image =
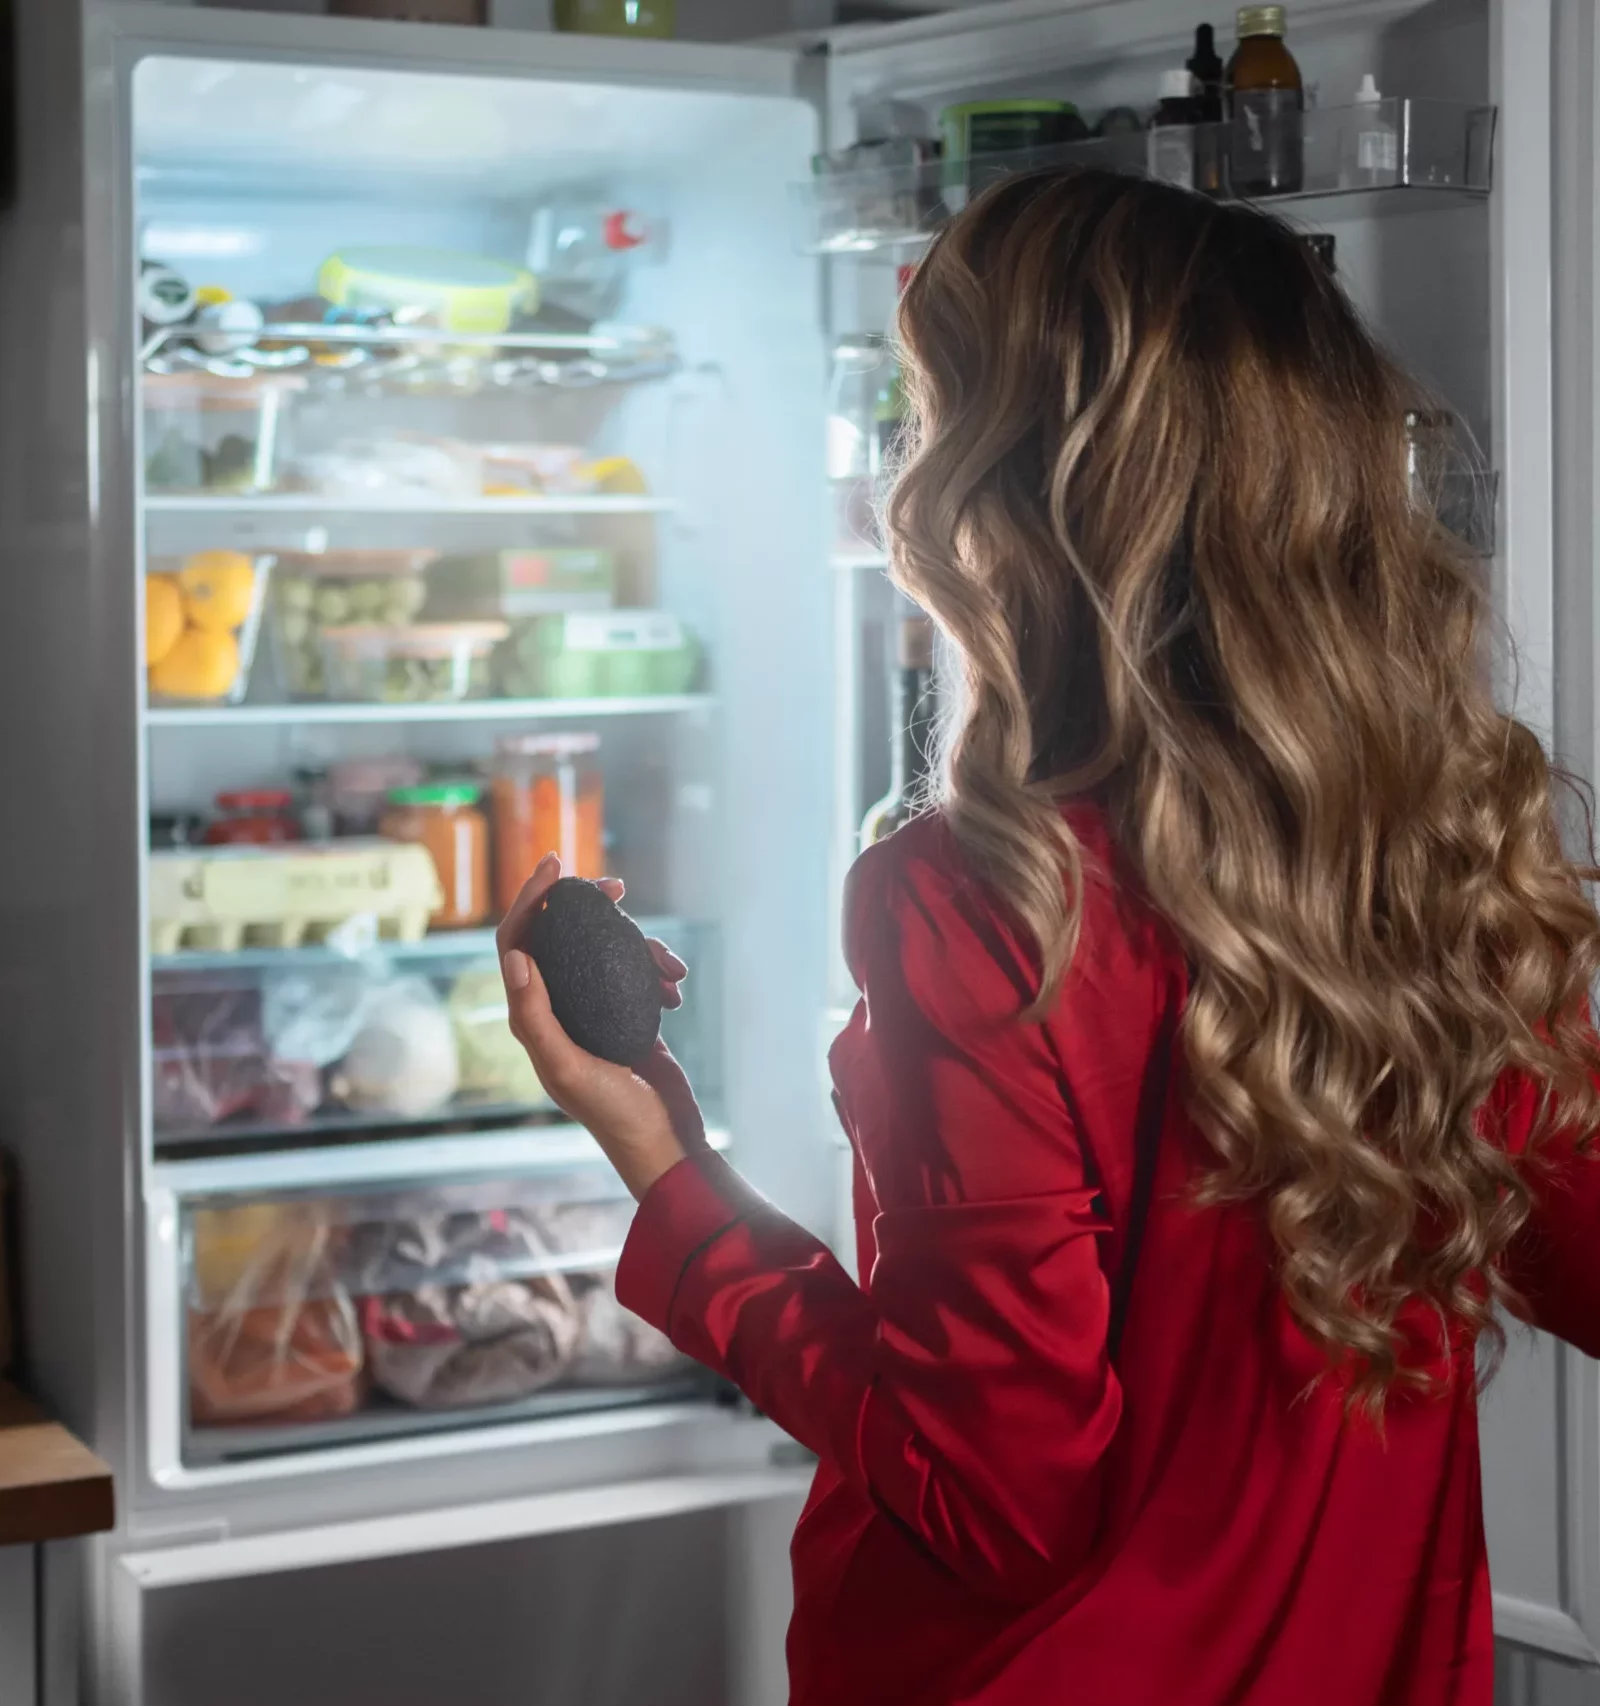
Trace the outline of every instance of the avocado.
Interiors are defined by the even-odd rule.
[[[659,1035],[662,999],[660,974],[641,930],[594,882],[577,878],[560,878],[526,926],[522,946],[539,968],[556,1018],[571,1039],[588,1052],[620,1065],[634,1065],[650,1053]]]

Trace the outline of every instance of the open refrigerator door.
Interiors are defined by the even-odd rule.
[[[1149,175],[1269,206],[1303,233],[1387,345],[1440,403],[1410,420],[1416,495],[1475,548],[1516,659],[1501,681],[1502,699],[1582,774],[1594,776],[1592,539],[1593,159],[1594,20],[1548,0],[1428,5],[1330,0],[1290,6],[1280,22],[1301,86],[1228,115],[1220,95],[1232,13],[1144,0],[1109,6],[1009,0],[974,12],[836,32],[828,41],[827,151],[792,197],[798,240],[827,260],[834,359],[829,458],[836,494],[833,568],[836,669],[834,890],[915,752],[894,758],[914,717],[902,652],[915,613],[889,581],[869,492],[897,417],[892,331],[896,294],[933,232],[981,186],[1016,170],[1074,164]],[[1485,1493],[1499,1632],[1511,1641],[1589,1663],[1600,1650],[1600,1377],[1576,1351],[1514,1331],[1509,1365],[1484,1396]],[[853,996],[839,961],[832,970],[836,1010]],[[842,1215],[850,1197],[846,1154],[835,1178]]]

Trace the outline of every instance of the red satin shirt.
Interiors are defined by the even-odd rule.
[[[831,1055],[841,1113],[855,1148],[860,1288],[819,1241],[772,1209],[715,1156],[692,1157],[661,1178],[640,1207],[617,1279],[621,1299],[730,1381],[821,1460],[793,1545],[796,1605],[788,1643],[793,1706],[1055,1706],[1490,1706],[1492,1615],[1481,1512],[1475,1387],[1470,1347],[1435,1350],[1454,1378],[1441,1397],[1391,1399],[1385,1439],[1346,1413],[1324,1360],[1286,1310],[1258,1209],[1193,1207],[1188,1186],[1212,1157],[1182,1105],[1176,1035],[1188,974],[1173,935],[1137,898],[1095,812],[1068,813],[1089,854],[1082,939],[1057,1008],[1046,1024],[1014,1020],[1036,977],[1027,952],[968,875],[939,818],[921,818],[863,857],[852,876],[846,944],[863,999]],[[1600,1356],[1600,1165],[1572,1158],[1569,1145],[1509,1266],[1541,1324]],[[1527,1130],[1528,1092],[1504,1085],[1492,1116],[1511,1145]]]

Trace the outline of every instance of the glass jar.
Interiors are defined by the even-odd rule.
[[[491,792],[494,827],[495,909],[506,914],[539,859],[553,850],[560,856],[564,874],[592,879],[604,875],[603,778],[596,764],[583,762],[599,750],[599,736],[590,732],[507,737],[499,741]]]
[[[897,367],[889,340],[879,334],[855,334],[841,339],[834,347],[827,420],[826,466],[834,498],[835,550],[843,552],[876,550],[878,537],[875,509],[878,481],[885,470],[904,407]]]
[[[295,817],[293,795],[287,790],[260,789],[224,792],[218,795],[215,802],[218,815],[207,827],[204,840],[211,845],[269,845],[297,841],[302,837]]]
[[[394,790],[418,786],[424,777],[424,767],[414,759],[402,756],[378,757],[340,761],[329,772],[330,799],[336,835],[360,837],[375,835]]]
[[[430,918],[430,929],[468,928],[485,924],[490,913],[488,822],[479,805],[482,790],[472,782],[447,782],[395,789],[390,796],[390,807],[379,824],[380,834],[389,839],[423,845],[432,858],[443,895],[442,907]]]

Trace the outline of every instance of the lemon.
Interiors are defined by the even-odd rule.
[[[249,614],[254,597],[255,571],[250,557],[238,551],[215,550],[198,553],[185,561],[179,573],[185,615],[192,626],[213,632],[227,632],[237,629]]]
[[[171,698],[208,700],[224,698],[237,681],[241,665],[239,649],[232,633],[191,626],[184,629],[162,659],[148,671],[150,687],[157,694]]]
[[[150,574],[145,579],[145,655],[147,667],[153,667],[169,654],[184,628],[183,603],[178,583],[173,576],[165,574]]]
[[[612,495],[646,495],[649,487],[638,465],[627,457],[615,456],[601,459],[587,465],[583,471],[601,493]]]

